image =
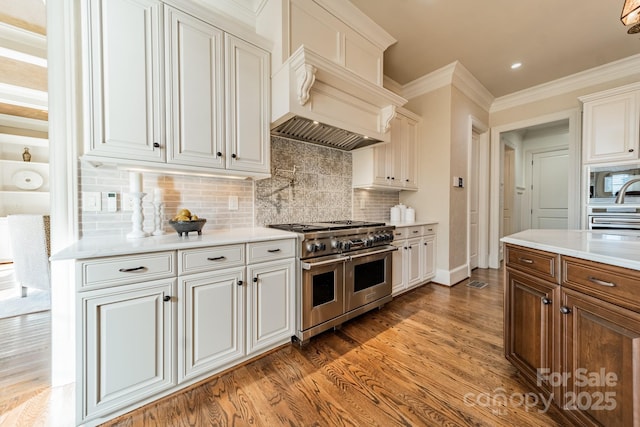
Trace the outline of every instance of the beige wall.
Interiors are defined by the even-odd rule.
[[[468,151],[470,135],[471,117],[488,126],[489,120],[489,114],[458,89],[454,87],[452,93],[451,156],[450,160],[451,164],[450,181],[452,176],[461,176],[468,182]],[[467,203],[469,186],[467,185],[463,188],[453,188],[451,181],[447,187],[451,189],[450,204],[450,241],[449,264],[451,269],[467,265],[467,234],[468,222],[467,215],[468,207]]]
[[[419,190],[415,192],[402,192],[399,200],[408,206],[416,208],[416,220],[435,220],[439,222],[437,241],[437,269],[449,270],[449,196],[449,189],[448,185],[450,173],[451,109],[451,87],[444,87],[410,100],[406,108],[422,117],[419,127],[418,144],[418,182]]]

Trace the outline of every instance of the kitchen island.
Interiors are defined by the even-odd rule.
[[[138,239],[114,238],[82,239],[51,257],[52,261],[75,259],[76,359],[78,364],[76,382],[76,424],[93,426],[182,389],[291,341],[295,328],[296,234],[268,228],[256,227],[205,231],[203,235],[179,236],[175,233]]]
[[[533,394],[562,408],[569,419],[577,425],[600,426],[623,426],[640,425],[640,288],[640,234],[632,231],[592,230],[527,230],[500,239],[505,243],[504,342],[505,357],[517,368],[520,374],[539,394]]]

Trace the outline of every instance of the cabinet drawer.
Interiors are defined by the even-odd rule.
[[[394,231],[394,240],[400,240],[405,238],[409,238],[422,236],[423,231],[421,226],[413,226],[409,227],[397,227]]]
[[[180,275],[207,271],[244,265],[245,261],[244,244],[229,245],[210,247],[196,249],[182,250],[178,251],[178,271]]]
[[[423,235],[434,235],[436,232],[436,226],[435,224],[432,224],[428,225],[424,225],[423,228]]]
[[[175,259],[175,251],[164,252],[137,254],[83,260],[76,262],[76,271],[80,281],[80,288],[84,290],[139,282],[176,276]]]
[[[248,256],[248,263],[252,263],[261,262],[285,258],[294,257],[296,253],[296,239],[284,239],[282,240],[278,240],[259,242],[249,243],[247,244]]]
[[[558,267],[559,263],[559,255],[533,249],[519,247],[519,246],[506,245],[505,250],[506,265],[514,269],[529,273],[552,282],[559,283]]]
[[[562,261],[563,280],[562,285],[614,304],[640,312],[640,272],[633,270],[615,266],[563,256]]]

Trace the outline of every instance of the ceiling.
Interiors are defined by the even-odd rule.
[[[386,76],[403,85],[452,63],[458,60],[496,98],[640,53],[640,34],[630,35],[619,20],[624,0],[540,0],[530,1],[496,0],[485,1],[471,0],[351,0],[351,2],[398,40],[385,53],[384,72]],[[509,68],[513,62],[522,62],[522,67],[516,70]]]

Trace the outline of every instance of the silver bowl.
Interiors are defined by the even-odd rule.
[[[169,224],[172,226],[179,236],[186,235],[190,232],[197,232],[198,236],[202,234],[202,229],[207,219],[200,218],[196,220],[183,221],[179,221],[169,220]]]

